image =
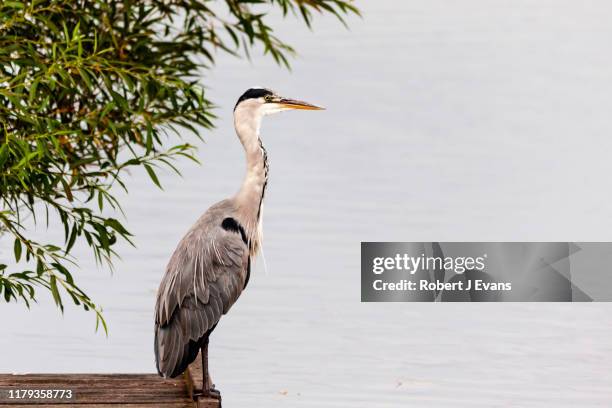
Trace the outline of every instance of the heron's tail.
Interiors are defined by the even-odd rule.
[[[183,373],[187,368],[196,358],[200,349],[202,339],[196,341],[190,340],[186,342],[183,341],[180,328],[175,328],[172,323],[163,327],[156,324],[155,331],[154,349],[155,353],[157,371],[160,376],[172,378],[176,377]]]

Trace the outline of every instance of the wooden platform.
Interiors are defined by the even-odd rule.
[[[170,408],[219,408],[218,400],[200,397],[202,390],[201,365],[199,357],[184,375],[175,379],[164,379],[155,374],[32,374],[20,375],[0,374],[0,407],[19,406],[31,406],[55,408],[116,408],[120,407],[139,408],[165,407]],[[16,390],[72,390],[73,398],[54,399],[42,398],[9,399],[9,390],[13,390],[13,397]]]

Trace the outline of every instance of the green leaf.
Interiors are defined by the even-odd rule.
[[[55,303],[63,312],[63,306],[60,294],[57,285],[57,280],[55,276],[51,276],[49,281],[50,289]]]
[[[116,231],[120,233],[121,235],[125,235],[129,236],[131,235],[123,226],[120,222],[115,219],[111,218],[109,218],[105,220],[105,225],[106,225],[112,228]]]
[[[31,88],[30,86],[28,102],[30,104],[34,101],[36,94],[37,89],[40,79],[40,77],[37,77],[32,83]]]
[[[25,8],[23,2],[13,1],[3,1],[2,4],[2,6],[10,8],[21,9]]]
[[[20,261],[22,250],[21,242],[19,238],[15,238],[14,243],[14,251],[15,261],[18,262]]]
[[[146,122],[147,127],[146,138],[146,144],[145,142],[146,150],[146,154],[150,154],[153,149],[153,142],[154,132],[153,127],[150,121],[148,119]]]
[[[162,187],[159,181],[155,172],[149,164],[144,163],[143,165],[145,168],[149,176],[156,186],[158,186],[161,190],[162,188]]]
[[[7,143],[5,143],[0,146],[0,169],[4,165],[9,155],[9,148]]]
[[[69,240],[68,241],[66,245],[65,253],[69,253],[73,246],[76,241],[76,239],[78,235],[78,229],[76,225],[74,225],[70,234]]]

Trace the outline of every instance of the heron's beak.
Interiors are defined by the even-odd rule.
[[[324,110],[325,108],[314,105],[303,101],[285,98],[281,98],[277,103],[286,108],[292,109],[307,110]]]

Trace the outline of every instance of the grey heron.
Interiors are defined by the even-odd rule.
[[[261,88],[251,88],[240,97],[234,109],[234,127],[246,154],[246,175],[236,195],[213,205],[201,216],[181,240],[170,259],[158,290],[155,311],[155,334],[154,347],[158,373],[165,377],[177,377],[194,361],[201,349],[203,372],[203,388],[205,396],[220,399],[220,393],[214,389],[208,370],[208,347],[210,335],[223,315],[228,312],[248,283],[252,261],[261,246],[262,234],[262,208],[268,177],[268,164],[267,155],[259,135],[262,118],[267,115],[291,109],[318,110],[323,108],[301,101],[282,97],[270,90]]]

